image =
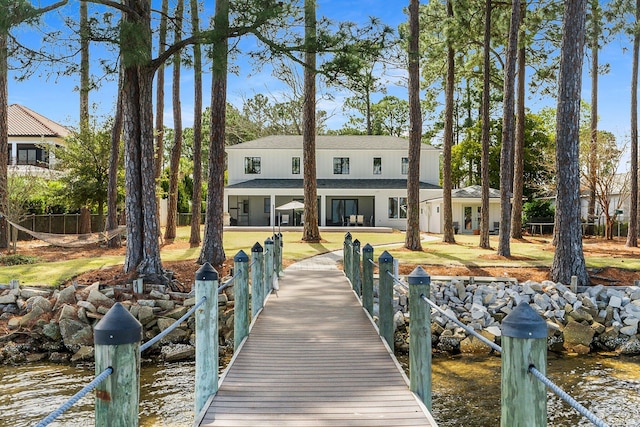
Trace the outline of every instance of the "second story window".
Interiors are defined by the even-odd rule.
[[[244,161],[245,170],[245,174],[261,174],[261,158],[259,157],[245,157],[245,163]]]
[[[382,165],[381,158],[379,157],[374,157],[373,160],[373,173],[374,175],[378,175],[382,174]]]
[[[406,175],[408,175],[409,164],[409,160],[408,157],[402,157],[401,164],[401,174]]]
[[[300,157],[292,157],[292,168],[291,173],[295,175],[296,174],[300,174]]]
[[[336,157],[334,158],[333,159],[333,173],[336,174],[349,174],[349,158],[340,157]]]

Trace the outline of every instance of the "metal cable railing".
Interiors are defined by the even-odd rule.
[[[175,329],[184,321],[192,315],[195,311],[198,308],[206,301],[207,297],[202,297],[200,301],[195,304],[190,310],[168,327],[159,334],[147,342],[140,346],[140,352],[143,352],[159,341]]]
[[[573,398],[532,365],[529,368],[529,372],[559,397],[591,422],[598,427],[608,427],[607,424]],[[481,341],[497,352],[502,353],[502,348],[497,344],[489,340],[480,334],[471,327],[466,325],[456,318],[450,315],[438,306],[425,295],[421,295],[421,299],[431,306],[435,310],[465,330],[465,331]],[[400,279],[396,277],[389,271],[386,273],[392,278],[394,282],[406,289],[409,290],[409,286]]]

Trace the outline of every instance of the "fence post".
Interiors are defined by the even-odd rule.
[[[95,425],[99,427],[106,426],[115,427],[138,426],[140,383],[140,343],[142,339],[142,325],[122,304],[116,303],[99,322],[94,329],[95,359],[95,371],[97,376],[110,366],[114,372],[104,381],[96,387],[95,410]]]
[[[280,273],[284,272],[283,271],[283,247],[284,245],[283,240],[283,236],[281,232],[278,233],[279,237],[279,244],[278,255],[279,259],[278,264],[279,266],[278,275],[280,278]]]
[[[362,294],[362,304],[369,314],[373,316],[373,276],[374,267],[372,263],[373,261],[373,248],[370,244],[366,244],[362,249],[363,257],[363,263],[362,267],[363,271]]]
[[[274,269],[274,242],[271,238],[267,238],[264,243],[265,245],[265,270],[264,275],[265,279],[264,284],[264,293],[265,297],[270,293],[272,286],[273,277]]]
[[[393,279],[391,273],[393,266],[393,258],[386,250],[379,256],[379,288],[378,292],[379,298],[379,333],[385,340],[393,353],[394,350],[394,333],[393,310]]]
[[[528,372],[529,367],[533,365],[544,374],[546,370],[547,338],[547,326],[545,320],[530,307],[528,303],[522,302],[508,315],[502,321],[501,396],[501,427],[515,426],[542,427],[547,425],[547,401],[545,385]]]
[[[252,319],[253,317],[254,319],[258,312],[264,305],[264,287],[263,283],[264,279],[264,271],[263,267],[264,257],[263,248],[257,241],[252,248],[252,259],[251,282]]]
[[[196,273],[195,281],[196,301],[200,301],[205,296],[207,301],[195,311],[196,339],[195,395],[194,399],[196,416],[201,411],[209,397],[218,391],[218,367],[219,363],[218,356],[218,272],[208,263],[204,263]]]
[[[430,277],[422,267],[417,266],[408,277],[409,291],[409,303],[410,323],[409,327],[410,345],[409,353],[410,379],[410,390],[418,395],[427,408],[431,410],[432,405],[431,396],[431,357],[432,353],[431,336],[431,307],[422,300],[422,295],[430,299]]]
[[[250,317],[249,308],[249,294],[248,271],[248,257],[244,251],[240,250],[234,258],[234,264],[235,282],[234,286],[235,290],[234,321],[234,352],[237,351],[241,343],[248,334]]]
[[[352,237],[350,232],[345,233],[345,238],[343,246],[343,269],[344,273],[350,281],[352,281],[350,276],[351,274],[351,260],[352,248],[351,250],[352,242]]]
[[[360,263],[360,242],[357,238],[353,243],[352,260],[352,285],[354,290],[359,297],[361,297],[361,291],[362,285]]]
[[[274,247],[273,245],[274,253],[273,259],[274,265],[274,270],[276,275],[279,276],[280,266],[279,267],[280,257],[279,253],[280,251],[280,234],[278,233],[274,233],[273,237]]]

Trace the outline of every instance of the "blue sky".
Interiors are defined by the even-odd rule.
[[[630,75],[631,67],[631,54],[628,49],[631,44],[625,39],[617,39],[607,45],[600,55],[600,63],[611,63],[611,72],[600,77],[599,90],[600,106],[599,110],[600,128],[615,133],[620,143],[629,136]],[[42,66],[38,74],[22,82],[14,81],[15,71],[9,78],[9,102],[22,104],[62,124],[74,126],[77,122],[78,112],[78,92],[74,90],[78,83],[78,76],[66,77],[47,76],[49,70]],[[366,21],[369,16],[377,16],[385,23],[395,28],[407,19],[402,9],[408,5],[408,0],[400,2],[385,0],[317,0],[319,16],[324,15],[334,20]],[[237,106],[241,105],[243,99],[262,93],[277,98],[286,88],[273,77],[270,70],[256,71],[240,56],[235,63],[239,68],[239,75],[230,74],[228,85],[228,100]],[[103,83],[99,89],[90,94],[90,102],[97,107],[97,114],[106,115],[112,112],[116,94],[114,81]],[[182,98],[183,124],[190,127],[193,121],[192,76],[188,70],[182,69]],[[342,100],[350,94],[335,92],[333,101],[319,101],[319,108],[327,110],[331,116],[327,124],[330,129],[340,128],[345,119],[341,107]],[[172,127],[172,120],[170,100],[171,89],[170,68],[168,68],[165,88],[166,100],[164,121],[167,126]],[[528,108],[535,112],[546,106],[554,106],[555,101],[549,98],[541,99],[534,95],[528,101]],[[590,63],[585,59],[582,98],[590,101],[590,80],[587,70]],[[406,89],[390,80],[388,89],[389,93],[401,97],[407,97]],[[37,33],[34,29],[21,28],[17,34],[21,39],[34,40]],[[204,106],[210,102],[210,75],[204,75]],[[46,22],[53,27],[62,25],[60,19],[54,15],[47,18]],[[92,55],[94,59],[106,53],[101,48],[92,44]],[[62,10],[61,14],[73,14],[77,5],[71,5]],[[47,0],[41,4],[47,4],[53,1]],[[207,22],[203,14],[202,21]]]

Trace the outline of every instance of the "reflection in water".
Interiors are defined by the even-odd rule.
[[[640,358],[572,357],[558,358],[550,353],[546,375],[611,426],[640,426]],[[445,357],[436,355],[433,364],[433,414],[441,427],[461,426],[492,427],[499,425],[500,411],[500,358],[495,356],[468,356]],[[17,367],[0,366],[0,427],[16,427],[31,426],[46,416],[93,379],[93,366],[78,367],[40,363]],[[185,427],[193,425],[194,362],[184,362],[161,365],[143,365],[141,384],[141,410],[140,425],[144,427]],[[551,393],[548,393],[548,427],[590,426],[589,422]],[[50,425],[58,427],[73,427],[93,425],[94,411],[93,395],[91,393]]]

